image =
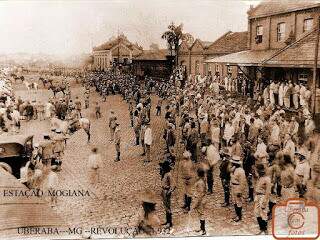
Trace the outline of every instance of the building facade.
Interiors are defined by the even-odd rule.
[[[114,63],[120,63],[124,65],[131,63],[133,58],[140,55],[143,51],[142,47],[137,44],[133,44],[127,39],[125,35],[121,34],[115,39],[109,41],[99,46],[93,48],[93,69],[100,71],[104,71],[111,68]]]
[[[211,75],[218,74],[223,77],[229,73],[236,76],[238,72],[237,68],[223,64],[208,63],[207,60],[216,57],[236,52],[242,51],[247,49],[247,39],[248,37],[247,32],[233,32],[229,31],[213,42],[205,41],[198,39],[194,41],[192,45],[188,45],[185,41],[180,45],[179,54],[179,64],[185,67],[187,74],[198,75]]]

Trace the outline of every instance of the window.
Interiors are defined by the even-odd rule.
[[[256,29],[256,37],[255,39],[257,44],[262,43],[263,30],[263,26],[257,26]]]
[[[277,41],[280,42],[284,41],[285,37],[285,23],[278,23],[277,28]]]
[[[200,65],[198,60],[196,60],[195,65],[195,74],[199,74]]]
[[[304,19],[303,28],[303,32],[305,32],[311,30],[313,26],[313,18],[307,18],[309,19]]]
[[[304,72],[299,73],[298,78],[299,83],[306,84],[307,84],[308,80],[308,73],[304,71]]]
[[[219,65],[217,63],[215,66],[215,72],[218,72],[216,73],[220,72]]]
[[[230,74],[232,74],[232,67],[231,66],[227,66],[227,72]]]

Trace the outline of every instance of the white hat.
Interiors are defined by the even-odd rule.
[[[183,154],[183,158],[186,158],[187,159],[191,157],[191,153],[189,151],[185,151]]]
[[[201,150],[202,153],[205,153],[207,149],[204,145]]]

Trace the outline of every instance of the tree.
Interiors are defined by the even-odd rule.
[[[162,34],[162,39],[165,39],[167,42],[168,48],[172,57],[174,51],[175,55],[175,61],[176,67],[178,64],[178,59],[179,47],[182,40],[184,34],[182,33],[183,25],[181,24],[177,26],[172,22],[168,27],[168,30]]]

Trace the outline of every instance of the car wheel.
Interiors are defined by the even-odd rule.
[[[11,174],[12,174],[12,169],[10,165],[4,162],[0,162],[0,167]]]

